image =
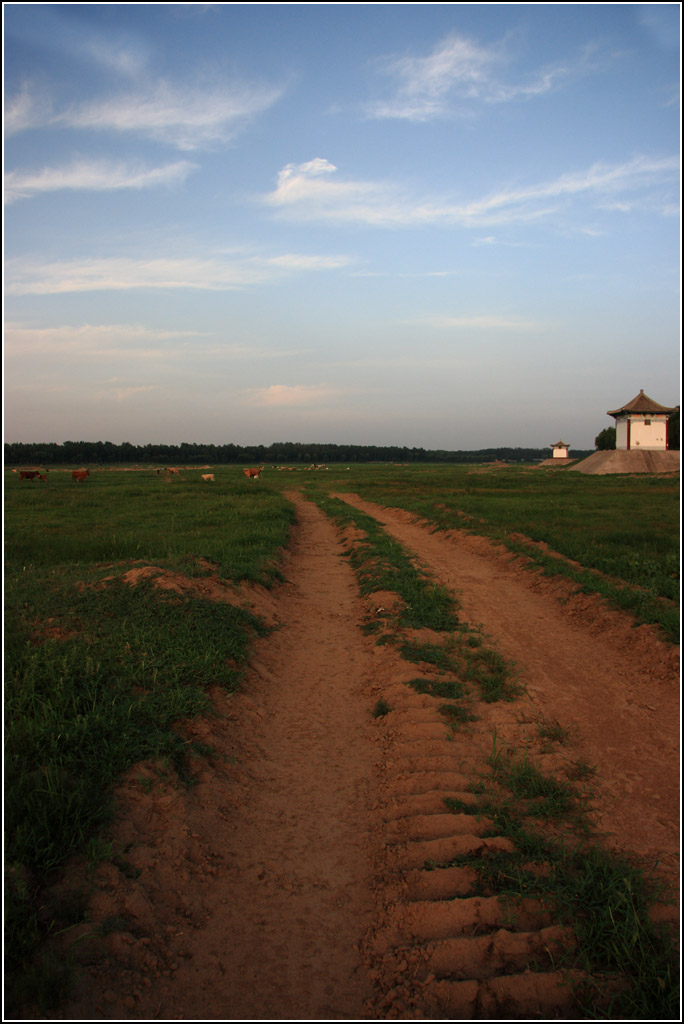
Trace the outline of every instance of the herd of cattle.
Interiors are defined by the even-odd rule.
[[[20,481],[25,479],[32,480],[38,479],[42,482],[47,482],[47,471],[43,472],[39,470],[20,470],[19,475]],[[72,479],[83,483],[91,472],[87,469],[85,470],[72,470]],[[16,472],[16,470],[11,471]]]
[[[19,471],[19,480],[33,480],[37,479],[42,482],[47,482],[47,471],[36,469],[23,469]],[[180,470],[175,467],[166,467],[162,469],[158,468],[155,472],[158,476],[163,473],[167,481],[172,476],[180,476]],[[258,480],[265,466],[260,466],[255,468],[246,468],[242,471],[248,479]],[[71,470],[73,481],[84,482],[90,475],[90,470]],[[206,482],[215,482],[215,477],[213,473],[201,474],[201,479]],[[298,467],[286,466],[273,466],[272,468],[281,471],[295,471]],[[307,469],[311,470],[328,470],[326,465],[311,464]],[[17,473],[16,468],[11,471]]]

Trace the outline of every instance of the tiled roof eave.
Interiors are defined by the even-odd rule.
[[[621,407],[615,410],[608,411],[606,415],[617,416],[632,413],[669,414],[675,412],[675,408],[667,407],[663,406],[651,399],[641,391],[635,398]]]

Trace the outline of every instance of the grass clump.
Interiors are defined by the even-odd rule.
[[[383,698],[379,698],[374,708],[373,716],[375,719],[386,716],[392,709],[390,705]]]
[[[484,646],[480,636],[461,626],[459,632],[451,635],[441,644],[411,640],[400,643],[400,654],[408,661],[432,666],[437,670],[446,674],[454,674],[466,682],[477,684],[482,699],[487,703],[512,700],[522,692],[512,676],[513,666],[496,651]]]
[[[574,993],[584,1015],[626,1019],[679,1019],[678,960],[672,935],[652,921],[650,910],[665,895],[640,863],[603,849],[590,835],[588,811],[581,806],[583,795],[573,787],[540,771],[527,757],[498,752],[495,733],[489,782],[480,785],[473,801],[447,797],[444,804],[455,813],[483,816],[492,822],[484,835],[509,838],[516,848],[510,852],[492,852],[482,856],[463,855],[450,862],[473,869],[478,877],[473,894],[499,896],[514,914],[516,901],[531,897],[551,911],[558,922],[571,930],[575,938],[558,967],[581,970],[589,978]],[[547,832],[540,831],[540,820],[546,821]]]
[[[517,850],[466,861],[479,875],[478,891],[485,895],[499,895],[509,906],[518,899],[534,897],[550,909],[560,924],[571,928],[576,940],[557,967],[583,970],[590,979],[574,993],[586,1016],[626,1019],[679,1019],[678,960],[671,935],[651,921],[650,908],[662,895],[640,865],[588,843],[570,845],[566,840],[550,840],[511,814],[498,817],[495,823],[496,835],[506,835],[516,843]],[[604,982],[621,980],[606,1006]],[[597,1003],[605,1011],[597,1014]]]
[[[466,724],[477,720],[478,716],[473,712],[470,706],[464,703],[444,703],[439,706],[439,711],[447,721],[452,728],[456,729]]]
[[[552,744],[556,743],[562,745],[566,744],[570,738],[570,729],[561,725],[557,720],[548,721],[543,718],[539,723],[537,727],[537,732],[540,739],[548,743]]]
[[[409,681],[407,684],[417,692],[421,694],[426,694],[451,700],[457,700],[467,695],[467,689],[463,683],[455,679],[426,679],[421,677]]]
[[[565,817],[576,810],[578,794],[567,782],[560,781],[542,772],[524,755],[520,757],[504,757],[498,755],[490,761],[494,777],[499,784],[509,789],[515,802],[525,802],[527,814],[535,817],[556,819]]]

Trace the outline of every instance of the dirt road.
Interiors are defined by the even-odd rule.
[[[598,768],[599,824],[615,847],[630,850],[660,863],[676,880],[679,869],[679,649],[659,642],[654,627],[635,627],[630,617],[609,610],[599,598],[572,593],[566,584],[550,582],[539,573],[532,574],[522,561],[483,538],[456,532],[434,534],[401,509],[383,509],[346,494],[346,500],[375,517],[457,595],[466,621],[481,625],[501,653],[515,661],[535,712],[573,728],[575,751]]]
[[[215,747],[190,791],[174,787],[145,766],[136,767],[117,790],[118,816],[112,837],[119,855],[96,870],[90,922],[68,934],[82,971],[77,998],[61,1014],[62,1019],[147,1019],[298,1020],[472,1017],[510,1019],[567,1014],[572,1002],[552,959],[571,938],[534,906],[511,920],[496,900],[472,895],[473,874],[467,868],[423,869],[462,853],[511,848],[508,839],[482,837],[488,822],[445,811],[444,796],[473,800],[468,788],[488,755],[493,729],[517,742],[543,714],[573,727],[573,754],[597,763],[601,823],[617,845],[659,858],[672,872],[678,850],[676,652],[609,613],[557,602],[551,584],[541,582],[483,539],[432,534],[402,513],[364,505],[458,593],[464,617],[483,626],[518,664],[530,697],[513,705],[483,705],[477,726],[454,734],[447,729],[436,699],[405,686],[417,673],[391,646],[378,646],[358,628],[374,604],[360,598],[341,540],[318,508],[294,494],[299,520],[283,569],[288,582],[275,594],[253,590],[249,601],[280,628],[258,642],[247,678],[238,695],[213,694],[218,717],[191,724],[186,734]],[[392,710],[375,718],[379,698]]]

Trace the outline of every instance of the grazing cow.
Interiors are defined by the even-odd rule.
[[[89,477],[90,473],[88,469],[84,470],[72,470],[72,480],[76,481],[83,482]]]
[[[26,479],[33,480],[41,477],[40,471],[35,470],[20,470],[20,480]]]
[[[169,469],[165,471],[169,473],[169,474],[176,475],[180,476],[180,472],[178,468],[169,468]]]
[[[209,481],[214,482],[215,480],[214,474],[202,474],[202,476],[201,477],[203,481]]]
[[[262,471],[264,467],[263,466],[256,468],[245,469],[243,472],[245,476],[249,479],[254,479],[258,480]]]

